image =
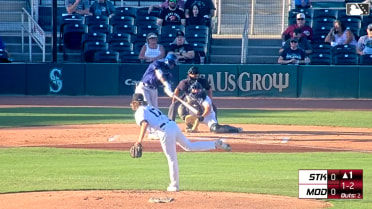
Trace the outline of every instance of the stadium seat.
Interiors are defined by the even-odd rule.
[[[148,15],[146,16],[137,16],[135,23],[138,26],[142,25],[146,25],[157,24],[157,22],[158,18],[154,16],[150,16]]]
[[[313,38],[312,43],[319,44],[323,44],[326,37],[328,33],[325,31],[316,31],[318,32],[313,34]]]
[[[134,38],[132,34],[124,33],[110,33],[108,37],[107,43],[108,41],[108,43],[117,42],[126,42],[130,43],[134,41]]]
[[[359,64],[362,65],[372,65],[372,54],[368,55],[363,55],[359,57],[360,59]]]
[[[103,51],[99,51],[95,52],[94,57],[94,62],[101,63],[116,63],[120,62],[119,56],[119,52],[107,50],[101,50]]]
[[[124,16],[131,16],[135,18],[137,13],[137,8],[133,7],[117,7],[115,13],[115,15]]]
[[[141,42],[145,43],[146,41],[147,35],[148,33],[153,32],[157,34],[159,34],[159,26],[156,24],[150,24],[146,25],[137,25],[137,33],[136,42]]]
[[[111,30],[109,25],[107,24],[91,24],[86,27],[86,29],[85,33],[102,33],[109,34]]]
[[[323,43],[313,43],[312,41],[312,49],[313,53],[332,54],[331,53],[331,48],[330,44],[326,43],[325,44],[323,40]]]
[[[99,33],[93,32],[95,33],[84,33],[82,37],[81,44],[83,47],[86,42],[106,42],[107,40],[107,35],[104,33]]]
[[[333,26],[334,22],[336,19],[337,18],[325,17],[320,17],[318,18],[313,18],[313,27],[312,25],[313,33],[316,34],[328,34],[330,30]]]
[[[120,53],[129,51],[133,51],[133,43],[127,42],[110,42],[109,45],[109,50],[112,51],[116,51]]]
[[[120,53],[120,59],[122,63],[139,63],[141,62],[139,58],[138,57],[138,53],[134,51],[124,51]]]
[[[92,41],[90,42],[85,42],[83,46],[82,53],[82,62],[93,62],[94,60],[95,52],[105,50],[109,49],[108,48],[108,44],[104,42],[98,42],[100,41],[94,42],[96,41]]]
[[[347,45],[338,45],[331,48],[331,53],[333,60],[332,59],[333,64],[338,65],[339,65],[346,64],[344,65],[351,64],[358,64],[358,57],[356,51],[356,47],[353,45],[349,45],[345,44]]]
[[[330,65],[331,63],[331,54],[329,53],[315,53],[313,52],[310,56],[311,63],[309,64],[314,65]]]
[[[163,43],[168,44],[174,41],[176,37],[177,31],[180,31],[185,32],[185,27],[181,25],[165,25],[167,26],[162,26],[161,29],[160,42]]]
[[[111,27],[111,33],[124,33],[133,34],[137,34],[137,31],[135,26],[127,24],[116,24]]]
[[[92,24],[97,25],[98,23],[98,25],[102,24],[103,25],[108,25],[109,23],[109,18],[107,16],[101,15],[103,16],[85,16],[84,19],[84,24],[89,25],[94,25]]]
[[[354,65],[358,64],[358,58],[357,54],[353,53],[349,54],[350,53],[344,53],[340,54],[337,54],[333,56],[333,64],[336,65]]]
[[[186,26],[185,32],[185,36],[186,40],[190,43],[204,43],[209,44],[211,36],[210,32],[209,34],[209,29],[211,29],[207,26],[197,25],[189,25],[191,26]]]
[[[81,49],[81,45],[82,35],[85,33],[86,27],[82,22],[75,22],[77,23],[68,24],[64,24],[62,28],[62,35],[61,39],[63,44],[63,49],[66,50],[79,50]]]
[[[338,10],[336,9],[326,8],[328,9],[314,9],[313,14],[313,18],[331,18],[335,19],[337,18],[337,14]]]
[[[140,7],[142,8],[138,8],[137,11],[137,17],[144,16],[150,16],[159,17],[161,10],[160,8],[153,7],[153,8],[150,14],[148,12],[149,7]]]
[[[134,25],[135,23],[135,18],[131,16],[125,16],[116,15],[112,16],[109,20],[109,24],[112,25]]]
[[[351,30],[356,38],[357,40],[360,35],[361,25],[361,23],[362,21],[360,17],[348,16],[344,16],[346,17],[340,18],[338,19],[345,25],[347,29]]]
[[[194,63],[196,64],[200,64],[200,57],[204,57],[204,63],[207,63],[209,60],[209,55],[208,44],[202,43],[192,43],[193,48],[195,52],[195,58]]]

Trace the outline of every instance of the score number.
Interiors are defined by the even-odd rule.
[[[363,199],[363,170],[353,169],[355,170],[299,170],[299,198],[305,198],[328,199]]]

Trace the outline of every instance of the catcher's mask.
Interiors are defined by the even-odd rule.
[[[199,82],[195,81],[190,87],[190,90],[191,94],[197,98],[200,98],[202,96],[203,92],[203,88],[201,84]]]
[[[139,93],[135,93],[134,95],[133,93],[132,99],[132,103],[131,101],[130,105],[133,110],[137,110],[138,106],[142,105],[146,105],[147,104],[145,100],[144,102],[144,98],[143,94]]]

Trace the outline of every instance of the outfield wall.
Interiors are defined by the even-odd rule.
[[[319,66],[309,65],[305,66],[285,65],[217,65],[209,64],[199,66],[201,76],[207,77],[213,88],[215,96],[270,97],[307,98],[372,98],[372,66]],[[70,64],[23,64],[11,63],[9,64],[0,64],[0,94],[5,95],[15,94],[22,95],[97,95],[101,96],[108,95],[130,95],[134,92],[135,84],[140,80],[148,65],[140,64],[114,64],[92,63]],[[185,78],[190,65],[179,65],[175,70],[171,79],[173,89],[179,80]],[[165,95],[161,89],[159,95]]]

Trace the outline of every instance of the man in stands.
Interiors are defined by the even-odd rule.
[[[90,0],[65,0],[65,4],[67,13],[70,14],[90,15],[92,15],[92,13],[88,10],[90,10],[89,1]]]
[[[311,27],[305,24],[306,23],[305,14],[301,13],[298,13],[296,17],[296,24],[290,25],[282,34],[282,44],[284,45],[286,40],[287,40],[294,36],[293,35],[294,31],[296,28],[300,28],[302,33],[302,36],[308,39],[309,43],[310,41],[310,44],[313,38],[313,31]]]
[[[186,24],[186,20],[185,16],[184,11],[180,9],[176,6],[177,4],[177,0],[169,0],[169,4],[168,8],[162,10],[159,16],[157,23],[159,26],[170,25],[181,25],[185,26]]]

